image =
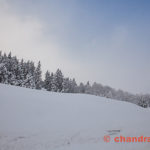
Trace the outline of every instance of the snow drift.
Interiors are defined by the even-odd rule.
[[[128,136],[133,137],[146,136],[150,136],[150,109],[145,109],[130,103],[124,102],[93,96],[81,94],[70,94],[47,92],[23,88],[0,84],[0,149],[3,150],[121,150],[150,150],[150,143],[114,143],[113,138],[121,135],[126,137]],[[111,139],[110,143],[105,143],[103,139],[104,135],[109,135]]]

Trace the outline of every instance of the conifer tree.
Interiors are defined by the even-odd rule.
[[[47,91],[51,91],[52,89],[52,80],[53,74],[50,75],[50,74],[48,70],[45,75],[44,86],[44,87]]]
[[[62,82],[63,84],[63,75],[60,69],[57,69],[56,73],[54,75],[52,83],[52,90],[56,92],[62,92],[63,87]]]
[[[37,67],[35,71],[34,77],[35,81],[35,88],[37,89],[41,89],[42,85],[41,87],[41,80],[42,82],[41,76],[41,72],[42,74],[41,69],[41,64],[39,60]]]

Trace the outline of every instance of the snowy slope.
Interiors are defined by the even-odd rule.
[[[150,109],[145,109],[130,103],[122,102],[99,97],[80,94],[67,94],[47,92],[23,88],[0,84],[0,150],[150,150],[150,143],[115,143],[113,140],[114,137],[122,135],[123,136],[150,136]],[[112,140],[108,143],[103,142],[104,135],[110,135]]]

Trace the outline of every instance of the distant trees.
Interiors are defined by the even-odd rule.
[[[150,96],[149,94],[143,95],[136,95],[120,90],[116,90],[108,86],[104,86],[101,84],[95,82],[91,85],[89,81],[85,84],[81,82],[78,86],[75,80],[76,79],[71,79],[67,77],[65,77],[60,69],[57,69],[55,73],[47,71],[46,70],[45,76],[43,81],[42,79],[41,62],[39,61],[36,67],[33,61],[24,61],[23,59],[19,61],[16,56],[12,56],[11,51],[7,56],[4,52],[4,55],[0,50],[0,83],[8,84],[18,86],[35,89],[39,89],[39,90],[43,88],[47,90],[48,91],[58,92],[71,93],[81,93],[90,94],[103,97],[119,100],[123,101],[127,101],[138,105],[145,108],[150,106]]]
[[[146,94],[148,95],[138,95],[137,97],[138,101],[138,105],[145,108],[150,107],[150,95]]]

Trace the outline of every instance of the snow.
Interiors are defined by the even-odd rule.
[[[114,143],[113,138],[121,135],[125,137],[144,136],[150,137],[150,108],[146,109],[130,103],[93,96],[81,94],[72,94],[58,93],[36,90],[0,84],[0,150],[150,150],[150,143],[147,142],[143,143]],[[111,139],[109,143],[104,142],[103,139],[104,135],[110,135]]]

